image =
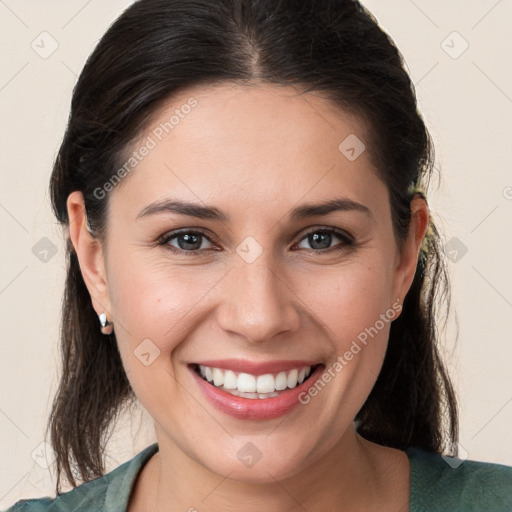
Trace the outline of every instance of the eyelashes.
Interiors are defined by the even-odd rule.
[[[208,236],[203,232],[201,231],[186,229],[171,232],[165,235],[159,240],[158,244],[163,245],[167,248],[173,252],[184,253],[196,253],[204,251],[204,249],[200,251],[198,250],[187,250],[179,248],[169,245],[169,241],[183,237],[191,238],[193,237],[197,239],[205,238],[209,240]],[[195,243],[188,240],[184,243]]]
[[[333,234],[337,238],[341,240],[344,243],[323,249],[318,250],[310,249],[316,252],[329,252],[333,250],[340,250],[353,245],[354,241],[352,237],[346,233],[338,229],[334,228],[314,228],[303,234],[302,238],[298,241],[300,242],[304,240],[309,240],[312,235],[322,234],[323,235],[327,235],[332,238]],[[316,239],[314,243],[319,242]]]
[[[320,254],[330,253],[334,251],[345,250],[355,245],[354,238],[348,233],[340,229],[327,227],[314,228],[302,234],[301,238],[297,241],[295,245],[299,244],[305,240],[313,248],[298,249]],[[157,245],[164,247],[174,253],[180,254],[193,255],[203,254],[205,250],[219,250],[214,248],[203,248],[203,239],[207,239],[209,243],[213,243],[210,238],[204,231],[195,229],[182,229],[167,233],[158,239]],[[313,247],[327,241],[329,246],[336,237],[342,242],[332,247],[323,248]],[[175,247],[168,243],[174,240],[180,240],[185,243],[179,244],[183,247]],[[186,247],[186,244],[199,247],[194,248]]]

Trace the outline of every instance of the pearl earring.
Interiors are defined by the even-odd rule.
[[[107,314],[103,313],[99,315],[99,317],[101,325],[101,332],[106,335],[108,335],[112,333],[113,329],[113,323],[107,321],[106,315]]]

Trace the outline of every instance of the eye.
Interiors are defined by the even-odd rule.
[[[192,254],[200,252],[207,249],[212,249],[213,245],[206,234],[197,230],[184,229],[168,233],[159,239],[158,245],[164,245],[172,251],[178,253]],[[330,250],[342,250],[354,244],[354,240],[349,234],[334,228],[318,228],[310,230],[300,241],[299,244],[303,241],[307,241],[315,252],[319,253],[330,252]],[[336,238],[342,242],[331,248],[331,244]],[[212,245],[209,247],[203,247],[203,241],[206,241]],[[170,243],[172,241],[177,241],[177,246]]]
[[[176,231],[165,235],[158,241],[159,245],[167,245],[172,251],[183,253],[189,253],[198,252],[199,249],[205,249],[202,242],[207,239],[211,243],[204,233],[200,231],[182,230],[180,231]],[[176,239],[178,247],[168,243]]]
[[[315,251],[313,252],[326,252],[330,249],[335,250],[341,250],[353,245],[354,241],[352,237],[343,231],[333,228],[317,228],[309,231],[301,240],[301,242],[306,240]],[[343,242],[332,247],[331,246],[331,242],[336,238],[337,238]]]

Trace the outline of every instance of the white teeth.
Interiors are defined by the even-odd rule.
[[[311,373],[311,366],[293,369],[289,371],[283,371],[276,374],[267,374],[256,376],[246,373],[237,373],[231,370],[227,370],[199,365],[199,373],[209,382],[221,389],[229,392],[234,395],[249,398],[267,398],[278,395],[277,391],[282,391],[288,388],[292,389],[303,382]]]
[[[221,370],[217,368],[213,368],[213,379],[214,385],[218,387],[224,383],[224,374]]]
[[[245,373],[239,373],[238,378],[237,389],[241,392],[256,392],[256,378],[252,375]]]
[[[275,391],[275,380],[272,374],[266,374],[265,375],[261,375],[257,377],[257,393],[270,393]]]
[[[232,390],[225,389],[223,385],[219,389],[226,391],[235,396],[239,396],[244,398],[255,399],[265,399],[277,396],[280,394],[278,392],[266,393],[262,394],[260,393],[256,393],[240,392],[236,389]]]
[[[233,371],[229,370],[226,370],[224,376],[224,387],[227,389],[237,389],[237,382],[238,380],[236,375]]]
[[[297,369],[293,369],[288,373],[287,378],[287,387],[292,388],[296,386],[298,379],[298,371]]]
[[[276,377],[275,382],[275,389],[278,390],[283,390],[287,388],[287,376],[285,371],[279,373]]]

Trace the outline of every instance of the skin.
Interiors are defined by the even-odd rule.
[[[301,510],[387,511],[409,510],[409,462],[404,452],[370,443],[355,432],[353,421],[375,383],[384,358],[389,335],[389,322],[308,405],[297,407],[282,418],[259,421],[237,419],[220,412],[204,398],[185,365],[204,359],[243,358],[256,360],[291,359],[314,359],[329,367],[349,348],[352,341],[398,301],[402,304],[413,280],[421,243],[429,223],[428,205],[418,196],[411,202],[412,220],[408,238],[400,248],[393,235],[388,192],[372,166],[370,147],[351,162],[337,148],[350,133],[365,141],[364,122],[334,107],[329,101],[311,93],[300,95],[291,87],[226,84],[187,90],[166,103],[131,149],[135,150],[157,126],[193,96],[199,103],[108,195],[109,212],[106,244],[92,237],[87,228],[82,196],[77,190],[69,195],[70,234],[94,308],[112,321],[125,370],[136,396],[154,420],[159,450],[141,471],[129,504],[129,512],[182,510],[291,512]],[[165,196],[215,206],[231,216],[226,222],[162,213],[136,220],[137,215],[146,205]],[[289,211],[296,206],[344,196],[369,207],[372,216],[356,211],[339,211],[299,221],[289,220]],[[173,254],[167,247],[180,248],[178,237],[160,246],[155,242],[163,235],[180,228],[202,229],[205,234],[188,255]],[[355,239],[355,246],[348,246],[335,235],[318,249],[306,234],[310,229],[330,227],[348,231]],[[254,238],[264,251],[253,263],[247,263],[235,250],[248,235]],[[133,353],[145,338],[159,348],[161,354],[147,367]],[[236,453],[249,441],[263,454],[252,468],[241,463]],[[321,252],[323,247],[342,247],[340,251]]]

